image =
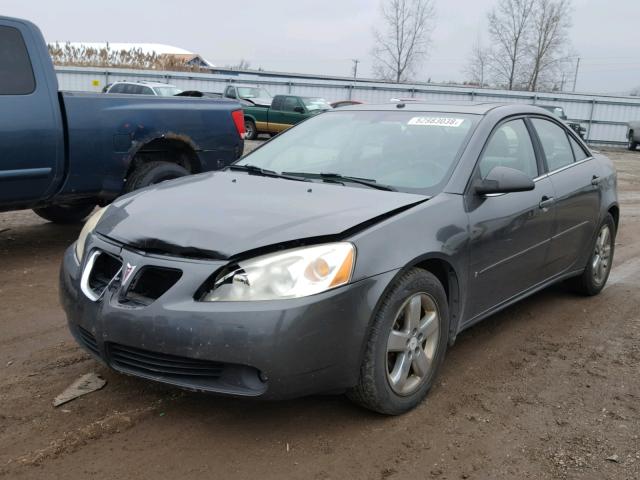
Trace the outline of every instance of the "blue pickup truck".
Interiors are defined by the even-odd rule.
[[[0,211],[30,208],[47,220],[63,223],[82,221],[97,205],[107,204],[121,194],[172,178],[222,168],[239,158],[243,152],[244,119],[241,107],[236,101],[183,97],[167,98],[139,95],[59,92],[54,68],[41,32],[36,26],[28,21],[0,16]]]

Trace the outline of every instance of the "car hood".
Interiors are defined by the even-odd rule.
[[[348,185],[296,181],[250,175],[243,172],[222,171],[202,174],[162,183],[120,198],[110,205],[95,229],[99,234],[141,250],[196,257],[227,259],[252,250],[284,244],[335,238],[358,228],[362,228],[428,199],[422,195],[384,191]]]
[[[255,105],[259,106],[263,106],[270,107],[273,99],[269,98],[256,97],[254,98],[246,98],[242,100],[244,100]]]

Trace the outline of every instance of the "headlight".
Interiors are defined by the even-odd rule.
[[[312,295],[346,284],[351,280],[355,259],[355,247],[349,242],[339,242],[310,247],[298,248],[258,257],[241,262],[226,270],[216,278],[213,288],[202,297],[202,301],[248,301],[296,298]]]
[[[81,231],[75,245],[75,251],[76,259],[81,262],[84,254],[85,246],[88,235],[94,230],[97,224],[105,212],[108,207],[104,207],[95,212],[86,222]]]

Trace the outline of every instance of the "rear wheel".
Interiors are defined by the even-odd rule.
[[[637,148],[638,144],[634,139],[634,133],[633,131],[629,131],[628,138],[628,149],[632,151],[635,151]]]
[[[574,289],[578,293],[583,295],[592,296],[598,294],[604,288],[610,272],[614,252],[616,228],[613,217],[608,213],[599,228],[598,233],[587,264],[583,273],[570,281]]]
[[[383,299],[372,325],[358,384],[347,393],[350,399],[364,407],[383,414],[396,415],[406,412],[419,404],[429,391],[445,355],[449,325],[449,317],[446,295],[443,287],[434,275],[421,269],[412,269],[399,279]]]
[[[182,177],[190,174],[189,171],[180,165],[165,161],[155,161],[142,164],[132,172],[127,180],[125,191],[129,192],[168,180]]]
[[[245,120],[245,139],[251,140],[255,140],[256,139],[258,135],[255,123],[251,120]]]
[[[95,208],[94,202],[89,204],[63,205],[50,205],[50,206],[33,209],[34,213],[43,218],[54,223],[67,224],[82,222]]]

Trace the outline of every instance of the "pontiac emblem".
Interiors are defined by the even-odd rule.
[[[132,265],[127,262],[127,264],[123,274],[123,279],[121,283],[126,284],[136,268],[136,266]]]

